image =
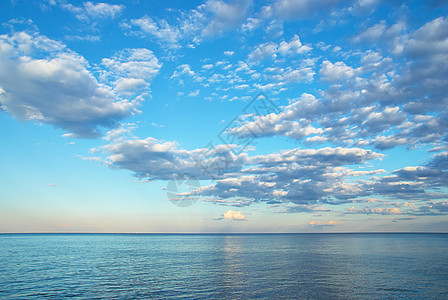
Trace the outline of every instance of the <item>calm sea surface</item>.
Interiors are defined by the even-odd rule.
[[[390,298],[417,299],[423,298],[448,299],[448,234],[318,234],[200,235],[110,234],[0,234],[0,299],[57,298],[70,297],[96,299],[141,299],[216,298],[241,299],[254,298],[277,299],[386,299]]]

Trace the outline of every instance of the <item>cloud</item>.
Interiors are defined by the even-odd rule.
[[[113,82],[117,93],[126,95],[138,93],[138,92],[143,93],[148,90],[151,81],[158,73],[162,65],[155,56],[152,51],[144,48],[138,48],[134,49],[125,49],[118,52],[111,58],[103,58],[102,63],[106,70],[102,73],[102,79],[106,82]]]
[[[272,42],[268,42],[260,45],[251,52],[248,57],[249,61],[258,61],[263,60],[269,58],[276,58],[277,54],[277,46],[276,44]]]
[[[303,67],[295,69],[289,67],[286,68],[271,68],[276,74],[266,74],[263,76],[267,79],[276,81],[283,85],[283,84],[288,83],[295,83],[304,82],[309,83],[313,80],[315,73],[313,69],[308,67]]]
[[[112,19],[118,17],[126,7],[124,5],[120,5],[104,3],[99,3],[95,4],[89,1],[90,2],[84,2],[82,6],[77,6],[70,4],[61,4],[62,8],[72,13],[80,20],[85,21],[101,19]]]
[[[338,62],[334,63],[334,64],[327,60],[325,60],[322,64],[322,68],[320,69],[319,74],[324,80],[331,82],[340,82],[346,79],[348,79],[354,77],[356,73],[354,69],[348,66],[343,62]]]
[[[403,50],[403,41],[404,35],[406,28],[406,24],[403,22],[398,22],[391,25],[387,25],[385,21],[381,21],[381,22],[370,27],[366,29],[358,35],[354,37],[353,41],[356,43],[368,43],[382,45],[386,45],[389,50],[396,54],[400,54]]]
[[[305,19],[312,18],[316,14],[323,11],[327,11],[335,7],[340,1],[338,0],[324,0],[320,1],[308,0],[278,0],[272,5],[272,9],[275,16],[281,19],[289,20],[300,19]]]
[[[320,114],[323,108],[322,103],[312,95],[308,94],[303,94],[299,100],[283,108],[283,111],[277,114],[273,113],[257,116],[253,118],[249,118],[250,121],[242,123],[239,127],[231,128],[229,132],[243,138],[250,136],[260,137],[262,136],[285,135],[292,136],[299,138],[322,132],[310,124],[313,117],[313,115]]]
[[[410,166],[399,169],[392,172],[392,175],[381,178],[378,182],[374,183],[371,187],[375,192],[392,198],[428,200],[433,200],[437,196],[433,192],[448,185],[448,152],[443,152],[433,156],[433,158],[427,163],[421,166]]]
[[[352,214],[376,214],[385,215],[398,214],[402,214],[402,212],[397,208],[370,208],[358,209],[353,206],[347,209],[345,213]]]
[[[194,91],[193,91],[188,94],[188,96],[193,97],[198,96],[200,91],[198,90]]]
[[[222,218],[221,219],[236,221],[247,221],[247,219],[243,216],[241,211],[236,211],[228,210],[228,211],[222,214]]]
[[[251,5],[251,1],[247,0],[229,2],[209,0],[204,4],[200,6],[200,10],[211,15],[211,19],[201,32],[201,35],[207,37],[215,35],[220,35],[228,31],[236,28],[240,26],[244,21],[249,11]]]
[[[373,171],[357,174],[344,166],[361,164],[370,160],[382,158],[382,154],[358,148],[342,148],[298,149],[286,150],[271,154],[250,156],[245,152],[235,155],[232,151],[236,145],[218,145],[213,147],[190,150],[181,149],[177,143],[157,140],[153,138],[137,139],[118,140],[101,148],[107,155],[106,163],[112,168],[126,169],[132,171],[137,177],[147,180],[167,180],[178,174],[189,174],[201,180],[216,180],[215,184],[202,187],[196,193],[204,197],[224,200],[240,199],[245,203],[260,201],[277,201],[304,204],[337,199],[342,200],[354,198],[368,194],[362,184],[345,182],[347,177],[364,175],[377,174],[383,170]],[[242,203],[241,200],[235,200],[235,203]]]
[[[113,4],[101,3],[94,4],[91,2],[87,2],[83,3],[85,11],[88,16],[92,18],[114,18],[120,15],[123,10],[124,10],[125,6],[123,5],[117,5]]]
[[[248,17],[246,23],[241,26],[242,31],[246,33],[252,32],[253,31],[261,26],[262,20],[255,18]]]
[[[342,222],[340,221],[328,221],[322,222],[314,221],[310,221],[307,225],[307,227],[310,227],[320,229],[326,227],[333,227],[337,225],[342,224]]]
[[[179,42],[181,37],[181,33],[179,29],[168,24],[169,23],[165,20],[154,21],[150,16],[145,16],[139,19],[133,19],[128,23],[125,22],[121,25],[124,30],[129,30],[133,34],[143,36],[148,36],[153,37],[160,41],[164,45],[172,49],[176,49],[180,47]],[[137,30],[133,29],[137,27]]]
[[[354,14],[357,15],[365,15],[373,13],[373,12],[380,4],[382,0],[358,0],[352,5],[354,6],[349,7],[349,11]]]
[[[142,100],[136,99],[120,99],[107,82],[101,83],[93,76],[88,63],[83,57],[67,48],[64,44],[50,39],[38,33],[16,32],[12,34],[0,36],[0,102],[2,109],[20,121],[32,120],[51,125],[69,132],[66,136],[89,138],[97,137],[101,135],[98,127],[114,127],[118,121],[136,112]],[[114,72],[120,73],[119,67]],[[119,82],[117,82],[118,89],[120,89]],[[121,82],[122,86],[127,83]],[[133,83],[127,81],[128,85]]]
[[[283,56],[289,56],[293,55],[306,53],[310,51],[312,49],[311,46],[302,44],[298,35],[294,35],[294,36],[289,42],[283,41],[279,44],[278,49],[279,54]]]
[[[246,19],[251,7],[251,0],[226,2],[217,0],[209,0],[188,12],[181,12],[181,16],[176,18],[176,22],[170,24],[166,19],[153,19],[147,15],[138,19],[124,20],[121,25],[122,29],[130,34],[135,35],[154,38],[162,44],[172,50],[180,48],[185,45],[191,45],[198,44],[204,39],[220,36],[230,31],[238,28]]]
[[[236,145],[220,145],[209,148],[200,148],[192,150],[181,149],[176,142],[166,141],[162,141],[152,138],[141,139],[119,140],[100,148],[108,154],[106,162],[110,167],[114,168],[127,169],[135,173],[137,177],[149,180],[169,180],[173,176],[177,174],[190,174],[199,179],[210,179],[222,177],[225,172],[234,172],[240,170],[242,165],[246,160],[247,154],[243,153],[237,156],[233,154],[232,150]]]
[[[284,57],[297,55],[304,54],[312,50],[312,47],[309,45],[304,45],[302,44],[298,35],[295,35],[289,42],[283,41],[279,44],[273,42],[269,42],[259,45],[249,54],[248,59],[249,61],[256,62],[269,58],[276,59],[278,55],[284,56]]]
[[[171,77],[172,78],[180,77],[181,75],[185,75],[193,77],[197,76],[196,75],[196,73],[192,70],[191,69],[190,65],[186,64],[183,64],[178,66]]]
[[[400,53],[406,55],[406,64],[400,64],[401,58],[395,57],[385,57],[381,50],[346,54],[350,65],[343,61],[330,62],[327,58],[323,60],[319,73],[320,84],[331,84],[319,92],[319,100],[314,102],[314,112],[309,113],[306,102],[300,99],[282,108],[282,112],[265,116],[249,117],[248,121],[228,131],[240,137],[254,135],[260,137],[282,135],[312,143],[325,142],[356,146],[371,146],[383,150],[399,147],[413,147],[420,144],[434,144],[446,138],[447,115],[446,88],[448,82],[444,75],[448,71],[446,41],[446,18],[438,18],[425,24],[421,28],[406,34],[401,34],[407,27],[400,23],[391,26],[381,23],[360,40],[367,41],[378,33],[378,45],[388,49],[393,45],[401,47]],[[310,62],[302,65],[296,69],[273,66],[265,68],[264,74],[257,76],[271,82],[252,84],[258,88],[278,92],[291,82],[311,82],[315,80],[314,60],[310,58]],[[256,47],[249,55],[249,62],[260,62],[270,57],[278,64],[280,60],[279,45],[270,41]],[[425,51],[426,45],[432,49]],[[296,39],[292,39],[288,44],[293,43]],[[301,113],[306,110],[308,114]]]

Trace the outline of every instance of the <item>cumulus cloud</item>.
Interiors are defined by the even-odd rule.
[[[49,124],[68,132],[67,136],[90,138],[101,135],[98,127],[114,127],[118,121],[136,112],[142,100],[136,99],[120,99],[112,88],[106,83],[101,83],[93,76],[88,63],[83,57],[67,48],[64,44],[50,39],[38,33],[16,32],[12,34],[0,36],[0,100],[1,108],[20,121],[29,120],[35,120],[42,123]],[[127,85],[132,87],[136,83],[130,82],[117,81],[115,89],[121,90]],[[118,67],[114,72],[121,73]]]
[[[125,7],[124,5],[119,5],[104,3],[100,3],[94,4],[91,2],[86,2],[84,3],[83,4],[84,8],[87,15],[93,18],[114,18],[118,16],[122,12]]]
[[[331,82],[340,82],[346,79],[351,78],[356,74],[355,70],[352,67],[348,66],[343,62],[338,62],[334,63],[334,64],[327,60],[322,63],[322,67],[320,71],[319,72],[320,76],[325,80]]]
[[[403,33],[406,28],[405,23],[398,23],[390,25],[387,25],[385,21],[383,21],[370,27],[366,29],[354,38],[354,42],[373,42],[377,43],[386,42],[391,42],[394,40],[398,39],[400,34]]]
[[[292,137],[301,138],[309,135],[321,133],[323,131],[311,126],[310,121],[313,116],[320,113],[323,105],[313,95],[307,94],[303,94],[299,100],[283,108],[283,111],[277,114],[273,113],[257,116],[254,119],[250,118],[248,122],[244,122],[238,127],[231,128],[229,132],[243,138],[250,136],[260,137],[261,136],[287,135]]]
[[[231,151],[236,145],[220,145],[210,148],[200,148],[192,150],[181,149],[176,142],[162,141],[152,138],[141,139],[121,140],[101,147],[108,154],[107,161],[110,167],[115,168],[127,169],[134,172],[137,177],[149,180],[169,180],[173,175],[189,173],[199,179],[210,179],[222,177],[224,173],[238,171],[245,162],[247,157],[246,152],[237,156]]]
[[[219,219],[222,219],[236,221],[245,221],[247,220],[244,215],[243,215],[241,211],[236,211],[228,210],[228,211],[222,214],[222,218]]]
[[[358,176],[376,174],[380,172],[372,171],[359,174],[344,166],[362,164],[368,161],[383,158],[382,154],[358,148],[344,148],[298,149],[286,150],[271,154],[250,156],[245,152],[236,155],[232,152],[234,145],[218,145],[213,147],[190,150],[181,149],[176,142],[161,141],[151,138],[145,139],[134,139],[118,140],[101,148],[107,155],[106,163],[111,167],[130,170],[139,178],[147,180],[167,180],[178,174],[190,174],[199,179],[215,179],[216,183],[202,187],[194,192],[208,199],[225,200],[232,204],[250,203],[260,201],[268,202],[272,201],[289,202],[300,204],[316,203],[316,201],[341,201],[362,196],[367,194],[362,185],[357,183],[344,182],[352,175]]]
[[[239,137],[251,136],[262,137],[281,135],[312,143],[324,142],[355,146],[372,146],[383,151],[396,147],[413,147],[420,144],[435,144],[447,138],[446,130],[447,120],[446,73],[448,69],[447,49],[446,18],[441,17],[428,22],[415,31],[404,34],[407,29],[404,23],[397,23],[390,26],[382,22],[366,30],[355,39],[360,42],[372,42],[385,49],[347,55],[348,61],[337,61],[323,60],[319,72],[319,79],[322,84],[329,83],[328,87],[319,91],[319,100],[315,100],[313,111],[309,111],[306,101],[300,99],[282,108],[281,113],[251,117],[228,131]],[[266,84],[257,83],[253,86],[262,89],[270,89],[273,93],[285,88],[288,82],[310,82],[314,80],[314,62],[296,69],[273,66],[266,68],[263,77],[271,82]],[[278,63],[280,55],[278,44],[271,41],[258,46],[249,54],[248,61],[258,62],[271,58]],[[395,62],[401,58],[384,56],[385,51],[392,51],[393,55],[406,55],[406,64]],[[308,113],[301,114],[302,110]],[[244,120],[245,115],[239,119]]]
[[[392,172],[392,175],[383,177],[378,181],[371,185],[371,189],[377,193],[392,198],[410,199],[419,200],[432,200],[441,197],[446,197],[447,195],[442,193],[438,195],[436,192],[448,185],[448,152],[443,152],[434,155],[432,159],[426,164],[419,166],[410,166],[399,169]]]
[[[150,50],[143,48],[138,48],[134,49],[125,49],[118,52],[111,58],[104,58],[102,61],[102,65],[106,68],[102,75],[102,79],[106,82],[113,82],[117,93],[126,95],[133,94],[138,92],[143,93],[148,90],[151,81],[158,73],[162,65]]]
[[[298,35],[295,35],[289,42],[283,41],[279,44],[273,43],[275,42],[270,42],[258,45],[248,56],[249,61],[257,62],[265,59],[270,58],[275,59],[279,55],[286,57],[286,56],[290,56],[304,54],[312,50],[312,48],[309,44],[305,45],[302,44]]]

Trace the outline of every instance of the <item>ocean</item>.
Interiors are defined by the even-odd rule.
[[[249,299],[253,298],[270,299],[448,299],[448,234],[370,234],[99,234],[0,234],[0,299],[19,299],[42,298],[59,299],[69,297],[81,299]]]

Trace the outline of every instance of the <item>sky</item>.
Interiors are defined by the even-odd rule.
[[[448,3],[441,1],[350,0],[190,1],[112,1],[108,2],[51,0],[10,0],[0,3],[0,232],[409,232],[448,232]]]

